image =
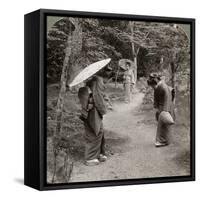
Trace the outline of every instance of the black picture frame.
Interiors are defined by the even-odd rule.
[[[25,36],[24,41],[24,71],[25,75],[24,84],[25,97],[24,130],[24,184],[33,188],[40,190],[67,189],[92,187],[113,186],[125,185],[159,183],[170,182],[191,181],[195,181],[195,19],[187,18],[164,17],[121,14],[87,12],[73,11],[55,10],[41,9],[25,15],[24,20],[24,26],[25,24],[24,33]],[[63,16],[84,17],[105,18],[110,19],[148,21],[173,23],[190,24],[191,30],[190,38],[191,40],[191,45],[190,49],[191,53],[191,75],[190,79],[191,89],[191,100],[190,98],[191,106],[191,131],[190,135],[191,139],[191,152],[190,167],[191,171],[190,176],[183,176],[156,178],[134,179],[88,182],[77,183],[57,184],[47,184],[46,181],[46,114],[46,100],[47,96],[46,87],[47,80],[46,79],[46,16]]]

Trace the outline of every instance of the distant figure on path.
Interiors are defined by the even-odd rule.
[[[133,85],[135,84],[135,80],[132,68],[131,69],[131,64],[127,62],[126,64],[126,68],[123,76],[123,81],[125,93],[125,101],[126,103],[130,103],[131,101],[131,96]]]
[[[165,146],[169,144],[168,137],[171,130],[171,124],[174,124],[172,123],[170,124],[166,122],[168,120],[167,117],[172,121],[176,120],[175,119],[174,108],[173,99],[174,101],[174,90],[163,81],[165,80],[161,80],[161,77],[156,73],[151,73],[147,82],[149,86],[151,86],[154,90],[154,108],[156,108],[157,109],[156,114],[156,119],[158,122],[155,146],[158,147]],[[163,116],[162,118],[161,116],[162,111],[165,116],[167,120],[163,120]]]
[[[103,92],[105,88],[102,78],[98,76],[94,76],[91,80],[86,83],[86,87],[83,87],[79,89],[78,95],[82,108],[82,113],[81,118],[84,122],[85,130],[85,136],[84,134],[85,142],[85,164],[88,165],[96,165],[107,160],[107,158],[105,154],[105,142],[103,126],[103,117],[106,113],[106,105],[104,99],[104,94]]]

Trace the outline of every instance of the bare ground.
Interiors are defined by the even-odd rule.
[[[114,110],[106,115],[104,118],[104,124],[106,141],[107,145],[108,159],[107,161],[96,166],[85,166],[83,163],[83,159],[77,159],[74,163],[73,171],[70,182],[78,182],[93,181],[110,180],[125,179],[140,178],[157,177],[177,176],[190,175],[189,159],[189,155],[185,155],[189,150],[189,142],[188,138],[180,140],[176,138],[176,127],[172,130],[173,139],[169,146],[160,148],[155,148],[154,144],[156,129],[156,124],[152,110],[146,111],[141,110],[144,93],[135,93],[131,104],[127,104],[120,102],[114,103]],[[179,131],[187,132],[187,130],[183,130],[183,127],[179,127]]]

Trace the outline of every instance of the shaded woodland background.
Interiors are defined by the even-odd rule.
[[[89,18],[82,19],[74,18],[77,22],[76,27],[69,19],[71,18],[60,18],[48,32],[48,42],[47,46],[48,54],[47,61],[48,59],[48,79],[50,83],[56,82],[60,81],[63,63],[68,36],[74,31],[77,31],[76,39],[76,43],[73,47],[73,51],[71,57],[73,57],[73,67],[70,72],[69,82],[82,68],[96,61],[110,57],[112,61],[109,66],[114,74],[117,71],[119,59],[124,58],[135,60],[138,68],[137,73],[139,77],[144,76],[148,76],[149,72],[168,69],[171,62],[174,62],[176,66],[175,69],[178,73],[188,73],[189,51],[189,39],[190,35],[185,33],[185,28],[181,27],[184,25],[160,23],[140,22],[135,22],[115,20],[95,19],[87,19]],[[187,31],[189,29],[189,25],[185,25]]]
[[[117,82],[120,86],[122,78],[122,73],[118,67],[118,61],[123,58],[129,59],[134,62],[134,70],[137,77],[137,89],[145,94],[142,110],[145,112],[152,112],[152,100],[153,91],[146,85],[146,79],[151,72],[159,72],[164,76],[167,83],[176,89],[177,124],[176,127],[178,133],[173,140],[180,141],[185,140],[189,145],[190,136],[190,67],[190,44],[189,25],[184,25],[136,21],[113,20],[86,18],[56,18],[55,22],[52,27],[48,27],[47,40],[47,82],[48,80],[47,92],[48,96],[47,101],[47,127],[48,131],[47,146],[47,150],[48,182],[68,182],[73,168],[73,163],[81,159],[84,150],[81,136],[83,133],[83,126],[79,118],[80,106],[77,97],[78,86],[70,90],[66,87],[83,68],[92,63],[107,58],[112,58],[111,62],[99,74],[109,80],[110,85],[116,82],[116,74],[119,75]],[[118,87],[108,87],[107,92],[112,102],[119,100],[123,100],[123,91]],[[187,166],[189,165],[189,146],[180,158],[180,163]]]

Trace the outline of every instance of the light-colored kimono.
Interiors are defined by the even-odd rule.
[[[126,102],[130,102],[131,100],[131,92],[132,88],[135,83],[135,79],[134,74],[132,69],[128,69],[130,70],[125,71],[123,77],[124,81],[123,84],[124,82],[125,96],[125,100]]]

